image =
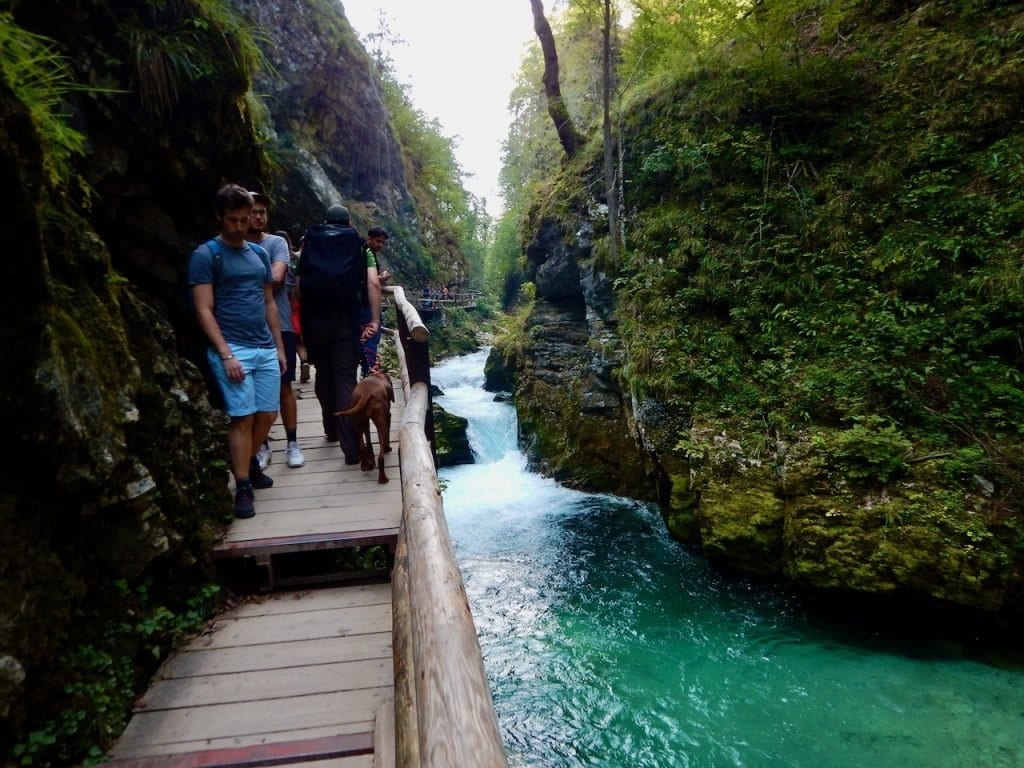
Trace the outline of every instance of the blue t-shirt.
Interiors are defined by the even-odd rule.
[[[290,273],[289,267],[291,260],[291,253],[286,240],[278,235],[265,234],[263,242],[257,245],[263,248],[268,254],[272,265],[276,262],[283,262],[286,267],[284,284],[275,287],[274,296],[279,314],[279,323],[282,332],[289,332],[293,331],[290,294],[294,283],[294,278]]]
[[[241,248],[235,248],[218,239],[217,246],[221,255],[219,268],[213,268],[213,248],[207,243],[202,244],[191,255],[188,274],[188,285],[211,284],[214,288],[214,316],[226,343],[247,347],[274,348],[275,341],[267,323],[264,296],[264,285],[273,282],[269,256],[261,246],[246,242]]]

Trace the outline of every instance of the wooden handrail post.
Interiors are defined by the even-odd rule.
[[[430,359],[428,342],[429,330],[422,321],[417,311],[405,297],[404,290],[397,286],[388,286],[383,289],[392,296],[396,304],[398,323],[398,347],[400,351],[400,362],[403,368],[403,383],[407,389],[417,383],[424,383],[430,393]],[[424,426],[426,438],[430,446],[436,468],[437,462],[434,418],[431,398]]]
[[[403,519],[410,609],[420,766],[427,768],[508,768],[506,757],[470,609],[444,518],[442,500],[432,456],[422,433],[429,393],[425,383],[416,383],[407,397],[406,410],[399,438],[402,461]]]
[[[415,688],[415,674],[412,645],[410,590],[409,591],[406,536],[400,531],[396,552],[395,563],[392,575],[393,592],[393,657],[395,680],[395,753],[397,766],[420,766],[419,743]]]
[[[430,386],[429,332],[400,287],[386,287],[398,309],[397,347],[406,404],[399,435],[404,516],[399,531],[393,575],[393,651],[395,674],[395,744],[397,768],[507,768],[507,761],[469,605],[448,532],[436,470]]]

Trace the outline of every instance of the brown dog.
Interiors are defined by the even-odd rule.
[[[361,469],[370,472],[375,466],[370,431],[371,420],[377,431],[380,447],[379,457],[377,462],[379,483],[384,484],[389,481],[385,473],[384,454],[391,452],[389,435],[391,423],[390,403],[395,401],[393,385],[388,373],[378,370],[374,370],[356,385],[352,397],[352,404],[350,408],[336,412],[337,416],[351,416],[357,432],[360,436],[360,447]]]

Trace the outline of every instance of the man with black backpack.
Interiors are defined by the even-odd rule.
[[[372,279],[368,268],[364,240],[350,224],[349,212],[343,205],[332,205],[327,211],[324,223],[310,226],[305,233],[296,284],[301,303],[301,325],[309,359],[316,369],[315,391],[321,408],[324,431],[329,441],[339,440],[347,465],[360,462],[359,439],[349,417],[339,417],[334,414],[350,406],[362,353],[361,341],[374,335],[380,325],[380,288],[374,268]],[[370,321],[363,325],[359,314],[365,299],[370,305]]]

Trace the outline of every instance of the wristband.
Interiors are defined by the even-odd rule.
[[[233,354],[229,354],[226,356],[222,356],[221,358],[222,362],[225,362],[235,358]]]

